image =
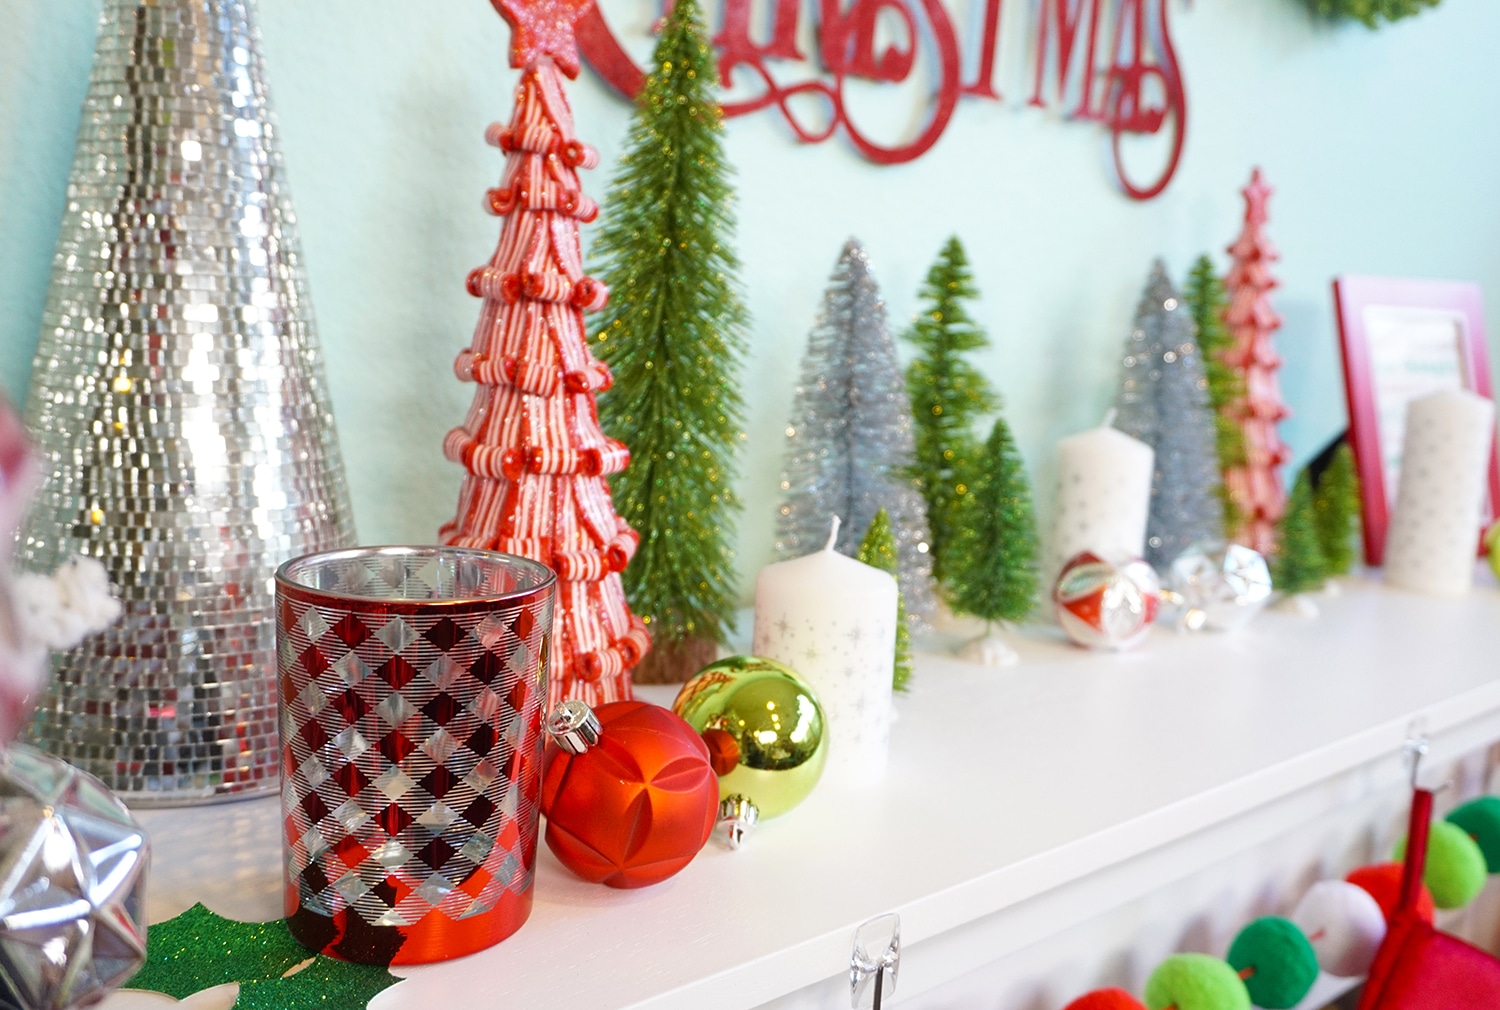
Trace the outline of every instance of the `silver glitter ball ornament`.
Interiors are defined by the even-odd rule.
[[[268,108],[252,0],[105,0],[25,417],[47,474],[18,548],[20,566],[48,572],[76,553],[101,559],[126,610],[120,623],[53,661],[53,679],[33,728],[35,742],[102,779],[133,804],[174,803],[275,791],[278,782],[273,591],[273,570],[289,557],[353,543],[351,514],[273,118]]]
[[[126,981],[144,964],[146,935],[144,897],[148,842],[124,806],[102,783],[55,758],[23,746],[13,746],[0,755],[0,914],[0,1006],[22,1010],[62,1010],[91,1004]]]
[[[1169,598],[1176,608],[1178,625],[1188,630],[1204,629],[1230,631],[1244,626],[1267,604],[1272,592],[1272,581],[1266,560],[1259,552],[1242,545],[1213,540],[1193,544],[1172,561],[1167,578]]]
[[[1160,583],[1155,571],[1140,558],[1103,558],[1091,552],[1082,552],[1068,561],[1057,579],[1052,594],[1056,619],[1065,633],[1074,643],[1092,649],[1121,650],[1135,646],[1146,636],[1158,613]]]

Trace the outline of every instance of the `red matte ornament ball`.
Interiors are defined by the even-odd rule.
[[[1399,898],[1403,869],[1402,864],[1392,862],[1361,867],[1349,873],[1345,880],[1362,888],[1374,898],[1388,922]],[[1433,922],[1435,914],[1435,902],[1426,884],[1421,884],[1418,897],[1416,911],[1422,920],[1429,923]]]
[[[1106,988],[1085,994],[1067,1005],[1063,1010],[1145,1010],[1144,1005],[1132,994],[1120,988]]]
[[[600,740],[582,754],[571,754],[550,741],[545,749],[540,808],[547,821],[545,841],[558,860],[585,880],[619,888],[643,887],[662,881],[686,867],[711,836],[717,817],[719,790],[706,745],[685,721],[667,709],[635,700],[602,704],[593,710],[601,725]]]

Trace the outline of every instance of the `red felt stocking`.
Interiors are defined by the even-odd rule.
[[[1500,961],[1483,951],[1437,929],[1416,910],[1425,861],[1432,806],[1432,792],[1418,789],[1414,791],[1400,900],[1389,920],[1387,934],[1374,960],[1358,1010],[1460,1010],[1500,1007]]]

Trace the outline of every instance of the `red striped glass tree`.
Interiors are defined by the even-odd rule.
[[[1270,272],[1270,264],[1280,257],[1262,230],[1268,216],[1266,204],[1272,192],[1256,169],[1243,193],[1246,203],[1244,226],[1239,238],[1227,249],[1234,259],[1225,283],[1230,301],[1224,317],[1233,341],[1222,360],[1241,375],[1243,396],[1227,408],[1243,433],[1244,459],[1224,472],[1225,491],[1239,520],[1238,528],[1228,531],[1230,539],[1268,555],[1275,549],[1275,529],[1286,508],[1286,494],[1280,470],[1290,453],[1278,436],[1278,423],[1289,413],[1280,396],[1277,374],[1281,361],[1272,339],[1282,320],[1271,305],[1270,291],[1279,285]]]
[[[443,543],[503,551],[543,561],[559,574],[549,704],[575,697],[593,705],[631,697],[630,671],[650,647],[645,625],[626,606],[620,574],[636,550],[639,537],[614,511],[606,478],[627,467],[629,449],[601,432],[594,397],[612,384],[609,369],[588,352],[582,316],[606,305],[607,288],[583,272],[578,223],[593,220],[599,208],[581,189],[577,170],[597,165],[597,152],[576,138],[562,78],[579,72],[572,27],[593,0],[491,0],[513,29],[511,65],[523,68],[510,125],[492,124],[485,138],[507,155],[502,185],[487,192],[486,208],[504,219],[499,244],[489,263],[470,272],[467,290],[484,301],[471,347],[458,354],[454,369],[461,380],[476,382],[477,390],[465,422],[445,437],[444,455],[466,468],[456,516],[440,530]]]

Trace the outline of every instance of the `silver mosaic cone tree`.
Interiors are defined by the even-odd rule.
[[[53,677],[32,729],[35,742],[100,778],[133,804],[190,802],[275,790],[278,778],[273,583],[275,566],[295,555],[353,543],[352,518],[281,160],[263,78],[253,0],[105,0],[25,417],[48,471],[17,550],[22,567],[46,571],[76,553],[101,559],[126,610],[117,625],[53,661]]]

